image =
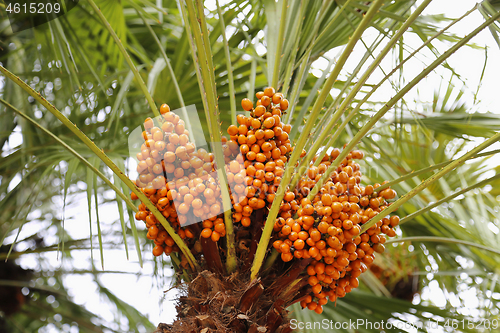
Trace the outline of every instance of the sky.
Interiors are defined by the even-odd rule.
[[[132,244],[133,240],[129,239],[130,260],[126,259],[123,248],[104,251],[104,264],[106,270],[119,270],[131,273],[127,275],[102,274],[99,281],[124,301],[134,306],[154,323],[164,322],[171,323],[175,316],[175,290],[165,291],[171,287],[169,278],[172,274],[171,269],[163,272],[164,276],[157,279],[151,276],[154,268],[151,260],[146,260],[143,269],[139,266],[138,259]],[[490,111],[500,114],[500,104],[498,100],[498,89],[500,85],[500,51],[489,31],[485,30],[472,40],[476,45],[488,47],[488,60],[480,91],[476,97],[482,102],[476,107],[478,112]],[[474,95],[484,64],[485,49],[462,48],[448,60],[449,64],[457,70],[465,84],[465,98],[472,105]],[[70,275],[64,281],[76,303],[83,304],[91,311],[99,314],[109,321],[113,321],[113,310],[105,300],[101,299],[95,291],[96,287],[89,275]],[[74,199],[79,204],[68,207],[66,213],[66,229],[72,237],[83,238],[89,235],[88,212],[85,197]],[[446,82],[450,76],[449,72],[440,68],[437,72],[429,75],[408,97],[408,103],[418,95],[420,100],[432,101],[433,94],[442,82]],[[474,5],[472,1],[458,0],[433,1],[423,14],[444,14],[449,17],[458,17]],[[483,22],[482,16],[477,11],[451,30],[460,35],[466,34],[469,30]],[[425,300],[430,300],[439,306],[444,304],[445,296],[437,284],[431,283],[420,297]],[[114,204],[105,204],[100,207],[100,215],[106,231],[115,227],[111,225],[118,213]],[[425,54],[404,68],[406,74],[409,78],[419,73],[425,65],[430,63],[431,56]],[[76,268],[88,269],[90,261],[90,250],[74,252]],[[22,265],[26,267],[36,267],[37,263],[36,256],[23,260]],[[314,65],[316,71],[324,69],[328,61],[320,58]],[[54,266],[64,266],[54,253],[47,255]],[[101,266],[98,250],[94,250],[94,263],[98,270]],[[147,247],[143,252],[144,257],[152,259],[151,247]],[[354,56],[346,65],[347,70],[355,66],[356,60]],[[388,69],[393,61],[390,54],[383,65]],[[338,56],[339,50],[334,50],[326,54],[327,58]],[[419,41],[415,39],[407,39],[410,45],[419,45]],[[474,305],[474,294],[468,296],[471,302],[471,312]],[[443,43],[435,43],[440,51],[445,49]],[[454,79],[458,88],[462,88],[464,83]],[[374,81],[378,81],[382,74],[375,72]],[[17,141],[14,135],[10,144],[15,147]],[[61,198],[56,198],[55,204],[63,205]],[[387,89],[386,98],[391,98],[392,91]],[[369,41],[371,31],[369,30],[365,40]],[[362,47],[358,45],[353,54]],[[214,4],[206,3],[209,8]],[[498,158],[494,163],[500,164]],[[139,223],[140,229],[144,227]],[[140,273],[140,278],[135,274]]]

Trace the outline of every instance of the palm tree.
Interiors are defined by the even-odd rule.
[[[0,320],[9,331],[31,331],[51,325],[63,330],[76,324],[82,332],[120,331],[118,327],[72,302],[62,280],[68,274],[92,274],[97,282],[106,271],[72,271],[72,253],[98,245],[103,263],[103,251],[122,245],[126,255],[134,247],[142,265],[142,246],[153,243],[143,235],[144,226],[133,218],[139,207],[128,197],[132,190],[179,248],[157,264],[160,272],[173,264],[178,285],[186,292],[178,301],[178,319],[173,326],[160,325],[158,331],[186,331],[287,332],[294,328],[290,315],[304,323],[326,319],[341,323],[352,320],[408,322],[440,318],[441,326],[498,317],[498,305],[494,305],[498,274],[498,170],[486,161],[497,152],[485,149],[498,141],[499,115],[477,112],[459,96],[454,101],[452,84],[437,93],[434,103],[418,113],[404,96],[439,65],[456,74],[445,61],[486,27],[497,37],[499,12],[495,1],[485,1],[457,19],[426,17],[421,14],[431,1],[297,1],[232,1],[222,5],[191,1],[86,1],[62,16],[37,27],[14,33],[4,16],[0,22],[0,84],[2,156],[0,186],[2,258],[8,258],[10,275],[0,277],[2,288],[17,295],[16,313],[3,312]],[[282,106],[282,122],[292,124],[288,136],[295,150],[286,153],[287,165],[272,200],[250,214],[250,227],[240,223],[232,186],[233,209],[218,215],[223,222],[220,240],[200,237],[199,223],[182,229],[164,217],[149,197],[128,178],[136,177],[127,143],[133,131],[148,118],[163,114],[161,104],[166,103],[182,117],[187,106],[195,104],[207,142],[222,142],[221,133],[238,122],[239,101],[245,98],[255,101],[256,94],[271,85],[288,98],[288,107]],[[400,196],[359,227],[363,233],[392,213],[401,217],[396,238],[387,240],[385,254],[378,255],[374,265],[360,276],[360,287],[322,307],[311,301],[321,314],[299,308],[312,293],[307,271],[312,259],[290,259],[272,248],[285,235],[274,230],[283,199],[307,172],[328,150],[333,171],[356,146],[365,152],[362,183],[394,188]],[[476,288],[482,311],[476,318],[460,313],[461,304],[448,303],[443,310],[413,297],[435,281],[444,290],[456,293],[465,285],[472,287],[480,280],[483,288]],[[58,199],[66,209],[77,205],[87,198],[90,227],[98,225],[88,238],[72,239],[65,229],[64,213],[58,212]],[[153,330],[155,325],[100,284],[99,292],[106,296],[127,319],[130,331]],[[420,74],[404,82],[391,81],[423,48],[435,55]],[[486,20],[463,37],[448,33],[450,27],[477,10]],[[112,203],[118,206],[117,224],[108,225],[99,218],[99,208]],[[34,271],[23,271],[13,260],[39,253],[40,266]],[[373,82],[375,72],[389,52],[398,53],[393,68],[383,68],[383,79]],[[51,267],[43,253],[59,252],[69,269]],[[359,63],[348,73],[346,69],[354,47],[364,46]],[[326,179],[318,177],[305,195],[312,201]],[[319,59],[330,62],[320,76],[313,75],[312,64]],[[224,165],[223,145],[212,147],[216,165]],[[423,43],[415,50],[405,43],[406,35],[417,35]],[[383,89],[392,89],[394,97],[381,101],[376,95]],[[449,50],[440,54],[433,45],[437,41],[446,42]],[[328,148],[347,144],[332,159]],[[370,327],[357,327],[360,332],[380,331]],[[195,237],[180,239],[187,229]],[[330,57],[331,50],[340,51],[337,58]],[[195,126],[184,116],[186,127]],[[57,241],[45,241],[51,234]],[[221,195],[230,193],[221,186]],[[467,326],[462,331],[478,331]]]

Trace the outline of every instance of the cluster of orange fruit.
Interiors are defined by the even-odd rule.
[[[351,151],[329,176],[311,202],[307,196],[340,153],[340,149],[335,148],[321,160],[320,164],[310,165],[293,190],[287,189],[280,207],[279,215],[274,224],[273,246],[280,254],[284,262],[303,258],[312,260],[306,270],[311,293],[301,299],[302,306],[321,314],[323,305],[344,296],[359,284],[357,277],[373,262],[375,253],[384,252],[385,235],[395,237],[394,227],[399,223],[399,216],[388,216],[360,235],[361,226],[390,204],[386,201],[395,198],[396,192],[390,187],[377,192],[379,184],[362,186],[360,165],[355,161],[364,158],[362,151]],[[145,120],[143,136],[145,141],[137,155],[139,176],[136,183],[167,219],[183,240],[194,244],[199,237],[208,238],[215,242],[225,235],[225,225],[222,217],[221,192],[214,163],[214,156],[203,149],[197,149],[189,140],[189,135],[182,120],[165,104],[160,109],[164,123],[156,127],[150,118]],[[249,228],[256,210],[262,210],[264,221],[274,200],[290,154],[294,150],[288,136],[292,126],[283,123],[281,117],[288,108],[289,102],[271,86],[256,94],[257,100],[255,107],[249,99],[242,99],[243,110],[250,112],[249,116],[237,115],[238,125],[228,126],[229,139],[222,137],[222,145],[225,161],[225,171],[230,190],[233,224],[242,223],[238,228]],[[147,237],[155,241],[154,256],[179,250],[171,238],[142,202],[135,218],[145,221],[148,231]],[[202,221],[202,228],[186,226],[194,221]],[[303,149],[301,158],[307,153]],[[132,193],[132,199],[138,198]]]
[[[251,225],[251,215],[254,211],[271,205],[274,200],[276,191],[281,181],[288,158],[288,154],[293,150],[288,135],[291,130],[291,126],[280,121],[283,113],[288,107],[288,100],[284,99],[282,93],[276,93],[273,87],[269,87],[255,95],[258,99],[255,108],[250,100],[246,98],[242,100],[242,106],[245,111],[250,111],[250,116],[238,115],[237,120],[239,126],[231,125],[227,131],[230,137],[229,145],[239,147],[239,155],[230,164],[227,172],[229,185],[231,184],[231,193],[233,205],[233,222],[241,222],[242,226],[247,227]],[[237,163],[242,161],[242,165]]]
[[[335,148],[330,155],[326,155],[318,166],[311,166],[306,175],[302,177],[295,193],[300,200],[300,207],[296,212],[296,218],[278,219],[275,224],[278,239],[272,245],[279,252],[283,261],[289,261],[294,258],[310,258],[314,260],[307,266],[308,282],[311,287],[311,294],[303,298],[301,305],[317,312],[322,313],[322,306],[330,300],[334,301],[358,286],[358,277],[374,261],[374,252],[383,253],[386,239],[383,233],[390,237],[395,236],[394,226],[399,224],[398,216],[387,217],[360,235],[361,225],[376,215],[389,204],[386,200],[395,198],[396,193],[393,189],[387,188],[379,192],[375,191],[380,184],[360,186],[361,173],[359,164],[354,161],[363,158],[363,153],[359,151],[350,152],[324,184],[312,201],[300,195],[309,193],[308,189],[313,187],[341,152]]]
[[[214,156],[203,148],[197,149],[193,143],[189,141],[189,133],[185,128],[185,123],[172,111],[166,103],[159,108],[164,122],[156,126],[152,118],[147,118],[144,123],[144,130],[142,134],[145,141],[141,147],[141,151],[137,155],[138,163],[137,170],[139,174],[136,184],[174,228],[182,239],[195,239],[195,231],[188,225],[201,220],[204,225],[214,226],[216,231],[208,236],[215,241],[225,234],[225,228],[222,219],[218,217],[222,210],[220,203],[221,189],[214,171]],[[142,202],[136,215],[136,220],[144,220],[148,229],[147,238],[154,240],[155,246],[153,250],[153,255],[158,256],[164,253],[168,255],[173,251],[179,250],[163,227]],[[130,197],[134,200],[139,199],[133,192]]]

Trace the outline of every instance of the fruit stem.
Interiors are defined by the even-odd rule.
[[[280,254],[277,250],[273,248],[271,254],[266,261],[263,267],[263,271],[265,271],[271,267],[279,256]]]
[[[309,288],[309,283],[306,278],[306,276],[300,276],[292,282],[289,285],[285,290],[281,293],[280,298],[286,300],[291,298],[292,299],[291,304],[294,300],[295,299],[305,297],[301,294],[310,293],[311,291]]]
[[[275,280],[273,288],[269,288],[268,292],[277,297],[283,292],[285,292],[284,288],[288,287],[290,285],[297,279],[300,274],[304,272],[305,268],[312,262],[313,258],[306,259],[301,259],[297,261],[293,261],[293,263],[287,272],[283,273],[283,274]]]
[[[178,259],[177,254],[172,252],[170,256],[172,261],[174,268],[176,268],[176,271],[180,271],[182,269],[182,271],[182,275],[186,283],[192,282],[191,281],[191,280],[187,271],[181,267],[181,262],[179,258]]]

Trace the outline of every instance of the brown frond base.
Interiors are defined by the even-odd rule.
[[[188,333],[229,332],[239,333],[256,332],[278,333],[291,332],[289,324],[288,311],[284,308],[293,302],[296,294],[289,290],[281,295],[271,291],[278,289],[279,279],[272,282],[257,280],[251,281],[237,273],[222,277],[218,274],[205,270],[198,275],[190,284],[186,285],[185,295],[179,298],[177,306],[178,315],[177,319],[172,325],[160,324],[155,333],[177,332]]]

